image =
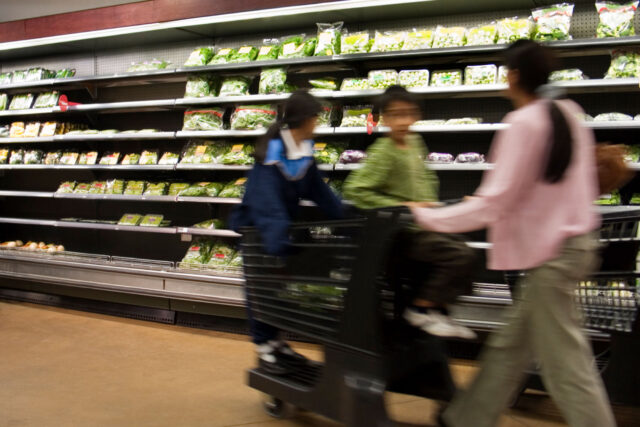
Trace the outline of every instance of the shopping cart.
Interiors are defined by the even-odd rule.
[[[291,227],[292,254],[285,258],[266,255],[256,229],[243,229],[242,249],[248,301],[254,316],[261,321],[322,344],[324,348],[324,363],[313,363],[289,376],[274,376],[257,369],[249,371],[248,384],[269,396],[264,407],[273,417],[282,416],[288,404],[311,411],[352,426],[394,426],[387,416],[384,403],[384,394],[387,390],[443,400],[450,400],[455,390],[444,350],[439,340],[407,325],[397,315],[398,310],[387,296],[393,292],[384,276],[394,234],[412,219],[401,210],[380,210],[359,218],[332,222],[296,224]]]

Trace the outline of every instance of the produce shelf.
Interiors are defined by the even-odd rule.
[[[0,166],[0,170],[19,170],[23,169],[30,170],[111,170],[134,171],[168,171],[175,170],[175,165],[46,165],[40,164],[28,165],[14,164],[16,165],[5,164]]]
[[[223,204],[237,204],[241,203],[241,199],[237,198],[230,198],[208,197],[186,197],[178,196],[176,199],[177,202],[187,202],[200,203]]]
[[[177,164],[175,167],[176,170],[217,170],[240,171],[246,171],[251,169],[253,167],[250,165],[226,165],[216,164],[210,163],[212,164]]]
[[[53,137],[10,137],[0,138],[0,144],[19,143],[49,143],[55,141],[56,137],[52,136]]]
[[[601,122],[597,122],[593,121],[589,122],[585,122],[585,126],[591,128],[595,130],[615,130],[624,129],[628,130],[635,129],[640,129],[640,121],[635,121],[621,121]]]
[[[19,197],[42,198],[50,198],[54,197],[54,193],[50,192],[26,191],[16,191],[0,190],[0,197]]]
[[[231,230],[220,230],[216,229],[212,230],[199,228],[187,227],[177,227],[177,234],[186,234],[203,236],[220,237],[240,237],[241,235]]]
[[[266,133],[266,129],[260,129],[258,130],[231,130],[209,131],[180,131],[176,132],[176,138],[202,138],[225,137],[236,137],[240,138],[245,137],[252,137],[264,135]]]
[[[99,134],[71,134],[73,135],[66,134],[53,137],[54,141],[95,141],[128,140],[168,140],[175,139],[175,132],[171,131],[172,132],[148,132],[142,133],[138,132],[134,133]]]
[[[0,117],[11,117],[33,115],[41,115],[57,113],[61,112],[61,110],[58,106],[53,108],[35,108],[19,110],[8,110],[0,111]]]
[[[175,105],[194,106],[220,104],[232,104],[247,103],[251,104],[256,103],[265,103],[276,102],[288,99],[290,96],[289,92],[284,94],[258,95],[235,96],[217,97],[187,98],[175,99]]]

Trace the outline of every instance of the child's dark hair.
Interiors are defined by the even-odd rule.
[[[519,75],[518,86],[529,94],[535,94],[541,86],[547,84],[550,73],[557,67],[555,58],[549,49],[529,40],[518,40],[506,49],[506,64],[509,70],[517,70]],[[548,151],[548,159],[544,175],[544,180],[552,184],[561,181],[571,161],[573,149],[571,129],[565,116],[553,100],[550,104],[550,116],[552,124],[552,130],[550,138],[550,147]]]
[[[259,138],[256,143],[254,156],[257,162],[262,163],[264,160],[268,146],[270,140],[277,138],[283,125],[290,129],[295,129],[301,127],[305,121],[317,116],[322,110],[322,106],[319,101],[305,90],[298,90],[291,95],[284,105],[284,113],[283,117],[270,126],[265,135]]]
[[[401,102],[414,105],[419,108],[421,107],[419,99],[400,85],[393,85],[386,89],[384,93],[378,99],[376,105],[376,113],[383,114],[388,108],[391,103],[396,102]]]

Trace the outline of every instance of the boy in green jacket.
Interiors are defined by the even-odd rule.
[[[435,173],[427,168],[425,164],[427,149],[421,137],[410,131],[410,127],[422,115],[417,100],[402,87],[394,86],[387,89],[379,101],[379,107],[384,123],[391,129],[386,136],[378,139],[369,147],[363,167],[351,173],[345,182],[343,195],[359,209],[371,209],[398,206],[411,202],[420,202],[428,206],[438,201],[438,179]],[[412,302],[404,313],[405,320],[432,335],[470,339],[475,338],[475,332],[457,323],[447,315],[446,307],[469,289],[471,283],[469,275],[475,258],[471,249],[457,236],[410,228],[400,233],[396,242],[399,252],[391,267],[395,271],[406,273],[413,277],[420,277],[422,285],[413,290]]]

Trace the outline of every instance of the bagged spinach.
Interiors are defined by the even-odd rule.
[[[414,29],[408,32],[405,40],[402,47],[402,50],[414,50],[431,48],[433,43],[434,36],[434,32],[432,30],[424,29]]]
[[[310,38],[306,40],[305,41],[303,51],[303,55],[301,56],[313,56],[316,49],[317,43],[317,38]]]
[[[624,4],[620,4],[608,1],[597,1],[595,5],[599,15],[599,23],[597,29],[597,38],[635,36],[634,20],[636,10],[638,5],[638,1],[632,1]]]
[[[102,165],[117,165],[120,158],[120,153],[118,152],[109,152],[104,154],[100,160],[99,164]]]
[[[266,68],[261,71],[259,85],[259,94],[275,94],[287,92],[287,87],[286,83],[287,77],[286,68],[280,67],[274,68]]]
[[[341,43],[340,54],[347,54],[364,53],[368,52],[370,47],[369,38],[369,31],[362,31],[360,32],[350,33],[344,32],[341,37]]]
[[[253,155],[254,151],[254,147],[252,145],[244,144],[234,144],[228,152],[220,156],[219,163],[227,165],[249,165],[254,163],[254,159]]]
[[[638,69],[640,65],[640,55],[636,51],[628,50],[616,50],[612,52],[612,57],[610,66],[605,76],[605,79],[618,78],[631,78],[639,76]]]
[[[224,78],[220,90],[219,96],[223,97],[230,96],[240,96],[249,95],[249,87],[252,81],[248,78],[243,76],[233,76]]]
[[[317,23],[318,28],[317,43],[314,54],[316,56],[331,56],[340,54],[341,42],[341,30],[343,26],[343,22],[330,23]]]
[[[536,25],[534,39],[540,41],[566,40],[571,38],[569,34],[571,19],[573,13],[574,5],[565,3],[548,6],[532,10],[532,17]]]
[[[368,116],[372,113],[372,106],[345,106],[343,109],[343,115],[340,127],[367,127],[367,120]]]
[[[328,78],[313,79],[309,80],[309,84],[311,85],[313,89],[326,90],[335,91],[338,87],[335,78],[327,77]]]
[[[225,198],[242,198],[244,194],[245,185],[246,181],[246,178],[241,178],[237,180],[226,185],[219,194],[218,197]]]
[[[168,226],[170,223],[170,221],[164,221],[164,215],[158,214],[149,214],[144,216],[141,220],[139,224],[142,227],[155,227]]]
[[[253,130],[267,128],[276,120],[277,112],[273,106],[269,105],[248,105],[237,107],[231,117],[231,129],[238,130]]]
[[[252,46],[241,46],[237,51],[233,52],[228,62],[233,63],[250,62],[256,60],[258,53],[258,49]]]
[[[520,39],[530,39],[533,31],[533,22],[528,18],[524,18],[520,19],[516,17],[512,18],[506,18],[499,21],[497,25],[498,33],[498,43],[505,43],[507,44],[512,43]]]
[[[375,31],[375,38],[372,46],[370,50],[372,52],[378,52],[397,51],[402,49],[407,36],[407,31],[389,31],[383,32]]]
[[[232,48],[222,48],[214,55],[209,64],[220,64],[229,63],[231,58],[235,55],[237,55],[237,51]]]
[[[223,120],[224,110],[219,108],[209,108],[207,109],[187,110],[184,115],[183,130],[200,131],[206,131],[223,130]]]
[[[279,40],[275,39],[266,39],[263,41],[263,45],[259,50],[257,58],[258,61],[263,60],[274,60],[278,59],[280,51],[280,47]]]
[[[490,24],[469,28],[467,31],[466,36],[467,41],[466,45],[470,46],[487,45],[495,44],[498,38],[497,26],[494,22]]]
[[[206,65],[210,62],[213,57],[213,47],[200,47],[202,48],[197,48],[193,51],[191,53],[184,65],[185,67],[202,66]]]
[[[432,47],[435,48],[439,48],[458,47],[466,45],[466,31],[464,27],[448,27],[438,26],[435,31],[433,44]]]
[[[399,72],[398,77],[398,84],[408,89],[425,88],[429,86],[429,81],[430,75],[429,70],[423,69],[421,70],[403,70]]]
[[[218,79],[211,75],[206,74],[191,76],[187,79],[184,98],[194,98],[214,96],[217,96]]]

